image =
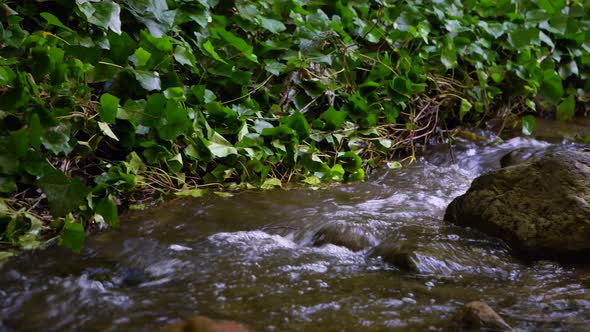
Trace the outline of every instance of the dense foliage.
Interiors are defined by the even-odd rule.
[[[362,180],[368,167],[402,149],[413,156],[413,146],[460,122],[479,123],[493,117],[512,127],[521,116],[524,132],[533,130],[535,111],[553,112],[564,121],[586,107],[590,58],[590,19],[587,2],[558,0],[372,1],[273,0],[251,1],[185,0],[9,0],[1,3],[0,50],[0,191],[6,197],[0,201],[0,235],[3,243],[31,249],[47,243],[42,234],[54,234],[63,246],[79,251],[86,227],[92,224],[116,225],[119,206],[161,192],[198,196],[203,185],[226,184],[269,188],[291,180],[317,184],[323,181]]]

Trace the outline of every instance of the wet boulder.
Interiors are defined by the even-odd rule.
[[[449,275],[459,272],[463,272],[469,269],[474,263],[471,257],[460,251],[452,244],[443,242],[431,243],[415,243],[408,241],[400,241],[389,239],[368,251],[368,258],[379,258],[384,262],[393,265],[402,271],[424,274]]]
[[[123,270],[121,274],[121,286],[126,287],[134,287],[153,280],[153,278],[145,271],[141,269],[129,268]]]
[[[393,235],[370,250],[367,254],[369,258],[377,258],[388,264],[393,265],[403,271],[425,274],[450,275],[454,273],[463,271],[474,263],[468,252],[463,251],[451,241],[448,241],[420,227],[410,226],[400,228],[397,234]]]
[[[546,152],[546,148],[533,148],[530,147],[526,148],[521,148],[513,150],[504,155],[500,160],[500,164],[502,168],[535,161],[542,157]]]
[[[495,331],[499,331],[512,330],[511,326],[504,321],[488,304],[478,301],[468,302],[453,318],[453,321],[463,327],[481,329],[491,329]]]
[[[469,189],[465,194],[454,199],[447,208],[444,219],[456,224],[473,228],[503,239],[516,251],[530,257],[541,258],[554,258],[568,260],[576,259],[589,260],[590,256],[581,254],[590,253],[590,151],[551,151],[531,161],[516,164],[483,175],[475,179]]]
[[[420,273],[419,263],[416,250],[418,249],[416,245],[406,242],[384,241],[384,242],[372,249],[369,253],[369,257],[377,258],[377,257],[381,258],[384,262],[391,264],[402,270]]]
[[[327,244],[331,244],[344,247],[356,252],[356,251],[360,251],[370,247],[375,244],[376,241],[373,235],[364,230],[362,227],[333,222],[323,226],[314,233],[312,240],[312,245],[317,247]]]
[[[253,331],[241,324],[233,321],[221,320],[214,320],[204,316],[200,316],[185,320],[165,326],[159,331],[164,332],[250,332]]]

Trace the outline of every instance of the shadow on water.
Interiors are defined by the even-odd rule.
[[[89,239],[82,255],[75,255],[61,248],[23,254],[0,268],[0,330],[17,331],[152,331],[175,319],[200,315],[243,322],[261,331],[361,331],[448,329],[450,318],[463,303],[474,300],[485,300],[514,326],[523,329],[586,329],[590,319],[590,266],[565,266],[545,261],[523,263],[513,258],[501,242],[470,230],[446,224],[442,220],[445,208],[452,199],[466,191],[473,178],[485,171],[499,167],[500,158],[509,151],[519,148],[569,148],[527,139],[517,138],[499,145],[479,146],[468,144],[458,147],[454,162],[444,148],[431,150],[420,162],[397,171],[383,169],[373,174],[369,181],[338,186],[325,190],[300,189],[238,193],[228,199],[211,195],[198,199],[174,200],[148,210],[127,215],[118,229],[99,234]],[[365,242],[351,250],[333,241],[318,241],[318,232],[327,226],[341,227]],[[384,256],[371,254],[378,243],[413,249],[405,264],[390,264]]]

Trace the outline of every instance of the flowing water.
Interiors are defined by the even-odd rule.
[[[103,232],[90,238],[81,255],[75,255],[61,248],[23,254],[0,267],[0,331],[153,331],[173,320],[200,315],[243,322],[259,331],[359,331],[448,330],[450,317],[466,302],[479,299],[491,305],[513,326],[525,330],[590,330],[590,267],[561,265],[550,261],[523,262],[513,257],[502,242],[471,230],[450,225],[442,221],[445,208],[452,198],[465,192],[474,178],[483,172],[499,167],[499,160],[506,152],[522,147],[553,148],[557,146],[530,139],[517,138],[498,145],[477,146],[465,143],[457,147],[453,159],[445,147],[433,149],[418,162],[399,170],[383,170],[372,174],[369,181],[336,186],[326,190],[298,189],[238,193],[228,198],[211,194],[204,198],[175,200],[147,210],[125,216],[117,230]],[[354,251],[332,244],[313,246],[313,233],[327,224],[347,227],[362,235],[373,245],[383,241],[411,241],[423,249],[413,270],[400,269],[368,254],[368,250]]]

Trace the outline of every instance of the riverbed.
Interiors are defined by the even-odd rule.
[[[297,188],[233,193],[231,197],[211,193],[201,198],[173,200],[152,208],[123,216],[119,228],[102,232],[89,238],[80,256],[58,247],[22,254],[0,267],[0,331],[153,331],[175,320],[199,315],[242,322],[259,331],[391,331],[446,330],[452,327],[450,319],[464,303],[475,300],[486,301],[512,326],[524,330],[590,330],[590,265],[564,265],[549,261],[521,261],[500,241],[472,230],[450,225],[442,220],[446,207],[453,198],[465,192],[474,178],[482,173],[499,167],[500,158],[511,150],[522,148],[580,148],[569,143],[549,143],[528,138],[515,138],[508,141],[483,143],[457,142],[451,154],[447,145],[430,148],[417,162],[399,169],[381,168],[370,175],[368,181],[331,186],[327,189]],[[398,239],[413,241],[433,254],[420,256],[414,270],[399,268],[370,255],[370,246]],[[313,245],[313,235],[327,223],[352,228],[371,242],[368,249],[355,251],[333,244]]]

